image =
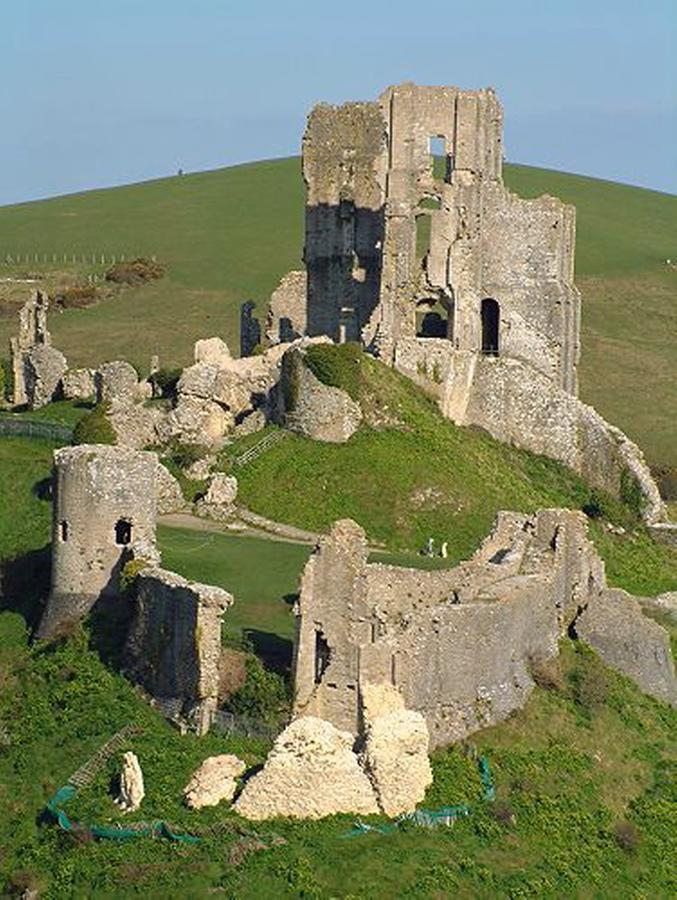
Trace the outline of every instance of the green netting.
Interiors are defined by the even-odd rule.
[[[160,821],[135,823],[127,827],[117,826],[84,825],[69,818],[63,807],[77,793],[77,788],[70,783],[60,788],[57,792],[48,802],[46,808],[48,813],[64,831],[83,836],[124,842],[143,837],[164,838],[183,843],[197,843],[201,839],[194,835],[177,833],[166,822]]]
[[[355,837],[371,832],[387,835],[394,833],[404,825],[410,823],[432,829],[440,827],[450,827],[459,818],[468,816],[472,814],[472,807],[466,804],[457,804],[434,810],[418,809],[411,813],[403,814],[396,819],[387,823],[371,825],[358,820],[352,829],[342,837]],[[488,757],[481,756],[478,761],[478,768],[482,784],[482,800],[491,801],[495,800],[496,792],[491,773]]]

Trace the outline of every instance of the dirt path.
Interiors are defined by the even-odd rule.
[[[267,540],[306,545],[314,545],[319,537],[308,533],[304,537],[301,532],[295,536],[272,531],[245,521],[241,519],[235,519],[227,524],[204,518],[188,513],[174,513],[158,516],[158,523],[166,526],[206,532],[214,532],[229,535],[255,537]],[[271,523],[282,529],[286,527],[280,523]]]

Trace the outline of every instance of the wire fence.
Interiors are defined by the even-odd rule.
[[[64,444],[71,443],[73,438],[73,427],[64,424],[47,421],[24,419],[9,415],[0,414],[0,436],[16,436],[50,440]]]
[[[147,254],[103,251],[68,251],[50,252],[37,251],[0,251],[0,265],[9,267],[18,265],[39,264],[67,264],[104,265],[113,264],[135,258],[141,255],[147,256],[154,261],[158,261],[156,256]]]

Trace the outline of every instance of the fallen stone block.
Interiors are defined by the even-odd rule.
[[[349,733],[340,731],[326,721],[313,717],[303,717],[294,721],[278,736],[262,771],[247,782],[235,805],[236,810],[245,818],[259,820],[275,817],[311,818],[316,819],[339,813],[373,814],[379,811],[372,786],[352,750],[353,737]]]
[[[184,797],[187,805],[193,809],[199,809],[206,806],[214,806],[225,800],[229,802],[233,799],[237,788],[236,779],[246,771],[246,764],[236,756],[231,754],[223,754],[206,758],[192,776],[184,791]]]

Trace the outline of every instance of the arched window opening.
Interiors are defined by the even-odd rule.
[[[481,308],[482,338],[482,353],[486,355],[495,356],[499,356],[500,308],[498,302],[491,298],[487,298],[482,301]]]
[[[121,518],[115,525],[115,544],[121,546],[125,546],[130,544],[132,536],[132,525],[130,521]]]

